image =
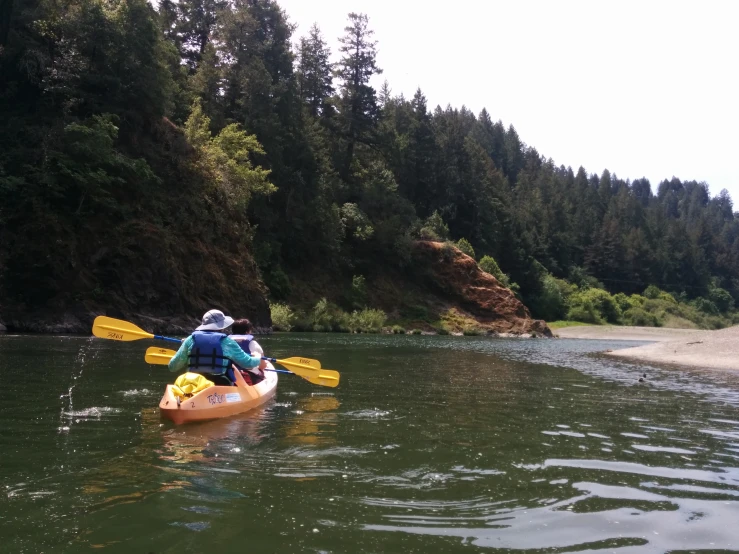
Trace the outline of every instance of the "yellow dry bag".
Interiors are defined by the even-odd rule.
[[[191,372],[187,372],[187,373],[180,375],[176,380],[172,388],[173,393],[180,398],[184,398],[192,396],[201,391],[210,387],[214,386],[214,383],[204,377],[203,375]]]

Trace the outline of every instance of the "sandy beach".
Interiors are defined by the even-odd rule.
[[[616,340],[655,341],[651,344],[630,348],[619,349],[609,353],[609,355],[653,363],[663,363],[705,368],[739,370],[739,326],[715,331],[657,328],[600,326],[562,328],[556,332],[562,338]]]
[[[654,341],[660,342],[680,339],[705,332],[700,330],[688,329],[644,327],[604,325],[594,325],[592,326],[581,326],[561,328],[554,331],[555,335],[561,338],[604,340]]]

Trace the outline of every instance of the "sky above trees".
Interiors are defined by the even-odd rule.
[[[388,0],[315,1],[279,0],[292,22],[299,26],[293,38],[305,35],[316,21],[337,58],[338,37],[342,35],[348,11],[367,13],[378,44],[377,63],[385,72],[372,80],[377,89],[386,78],[395,94],[403,93],[409,99],[420,85],[431,106],[466,106],[476,113],[485,106],[493,119],[514,124],[522,139],[559,164],[579,166],[599,175],[606,166],[621,179],[647,177],[653,185],[673,176],[709,183],[711,195],[728,188],[733,198],[739,198],[739,165],[734,162],[739,146],[739,74],[739,35],[732,27],[739,17],[739,2],[630,1],[606,2],[568,1],[485,2],[462,0],[433,7],[428,2]]]

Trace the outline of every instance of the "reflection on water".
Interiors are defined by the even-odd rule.
[[[289,426],[285,428],[285,435],[292,443],[310,445],[326,445],[335,443],[335,435],[338,415],[334,412],[340,407],[340,401],[333,396],[323,395],[311,395],[295,401],[294,418]]]
[[[206,552],[242,552],[246,549],[268,552],[451,552],[461,551],[646,552],[739,550],[739,416],[739,379],[730,374],[640,366],[596,354],[617,344],[588,341],[499,340],[460,337],[291,335],[265,338],[262,344],[277,356],[306,353],[343,372],[340,388],[319,389],[294,376],[281,379],[275,399],[256,411],[231,418],[178,427],[160,419],[156,405],[171,374],[140,363],[142,346],[74,338],[0,337],[0,366],[7,369],[0,422],[1,476],[9,508],[0,520],[0,539],[8,552]],[[35,393],[49,402],[28,403],[25,370],[32,367],[49,367]],[[646,370],[647,383],[637,382]]]

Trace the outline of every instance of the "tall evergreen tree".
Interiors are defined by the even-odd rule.
[[[314,117],[325,114],[329,108],[328,100],[334,93],[332,69],[329,59],[330,51],[317,25],[315,23],[311,28],[307,37],[300,38],[298,57],[298,80],[301,98],[308,107],[310,114]]]
[[[349,24],[345,29],[345,35],[340,38],[340,51],[343,55],[337,66],[337,74],[342,81],[340,107],[341,117],[343,122],[342,133],[346,142],[342,176],[348,178],[353,160],[356,142],[369,142],[374,132],[374,126],[378,120],[379,112],[375,89],[369,84],[371,76],[383,73],[376,63],[376,42],[372,38],[374,32],[368,28],[368,17],[364,14],[353,13],[348,14]]]
[[[221,11],[227,8],[229,0],[178,0],[177,5],[179,16],[175,26],[178,44],[181,49],[183,58],[192,72],[196,70],[201,62],[207,46],[211,41],[213,32]],[[169,2],[163,5],[169,11]]]

